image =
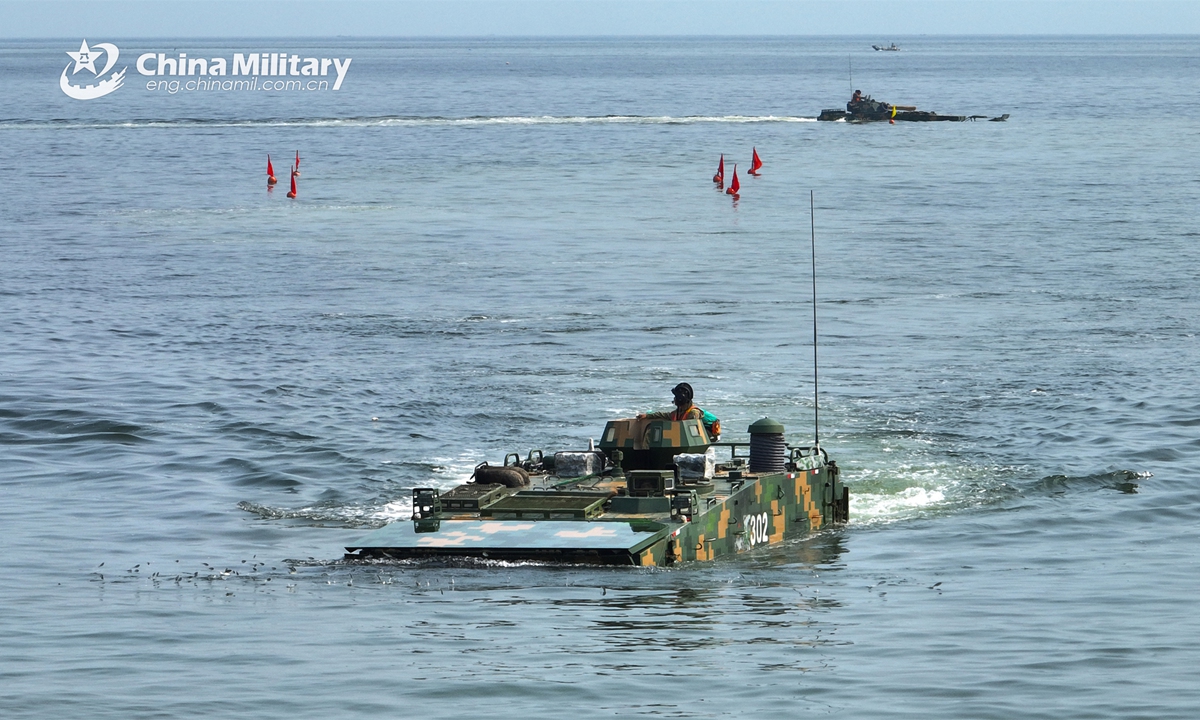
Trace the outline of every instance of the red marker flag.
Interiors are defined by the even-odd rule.
[[[757,153],[756,148],[754,147],[753,152],[752,164],[749,172],[753,175],[757,175],[759,170],[763,165],[761,160]]]

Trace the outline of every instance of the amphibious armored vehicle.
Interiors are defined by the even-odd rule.
[[[856,95],[846,106],[846,110],[836,109],[824,109],[818,117],[819,121],[833,121],[842,120],[855,123],[888,121],[925,122],[945,121],[956,122],[985,119],[994,122],[1002,122],[1008,120],[1009,114],[989,118],[985,115],[941,115],[935,112],[918,110],[915,106],[894,105],[873,99],[869,96]]]
[[[609,420],[597,446],[575,452],[509,454],[500,467],[481,462],[470,481],[443,493],[435,488],[414,488],[412,521],[396,521],[371,533],[347,548],[347,558],[411,558],[470,557],[500,560],[656,566],[716,558],[801,536],[848,519],[849,497],[836,464],[822,448],[787,444],[782,425],[766,417],[749,426],[749,442],[719,442],[710,436],[699,418],[681,421],[641,418]]]

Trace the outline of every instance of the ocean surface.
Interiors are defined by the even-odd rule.
[[[79,39],[0,44],[0,544],[0,716],[7,718],[381,718],[822,717],[845,718],[1195,718],[1200,712],[1200,115],[1200,37],[970,38],[303,40],[114,40],[130,69],[123,89],[94,101],[68,99],[57,81]],[[672,385],[687,380],[735,440],[760,416],[782,421],[796,444],[814,437],[809,191],[814,192],[820,335],[820,436],[852,488],[851,523],[806,539],[709,564],[643,569],[503,564],[351,564],[342,549],[373,527],[408,517],[413,486],[452,487],[507,452],[584,448],[610,418],[669,406]],[[338,92],[151,92],[131,65],[143,51],[229,57],[239,51],[354,59]],[[1007,122],[854,125],[813,121],[821,109],[843,106],[852,91],[948,114],[1011,115]],[[721,154],[744,188],[735,202],[710,183]],[[285,198],[289,158],[302,155],[298,199]],[[282,185],[268,193],[263,176],[269,152]],[[760,178],[745,175],[753,147],[766,163]],[[904,50],[877,54],[869,45],[894,41]]]

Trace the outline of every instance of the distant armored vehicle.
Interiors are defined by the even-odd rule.
[[[749,426],[749,442],[714,442],[699,418],[680,421],[630,418],[608,421],[598,447],[576,452],[509,454],[501,467],[480,463],[471,480],[444,493],[434,488],[414,488],[412,521],[398,521],[374,531],[347,548],[347,558],[416,558],[467,557],[503,560],[657,566],[722,557],[799,537],[848,519],[849,491],[842,483],[838,467],[821,448],[788,445],[782,425],[765,417]]]
[[[856,90],[845,110],[837,109],[824,109],[817,119],[823,121],[833,121],[842,120],[855,123],[887,121],[891,120],[905,122],[960,121],[987,119],[994,122],[1002,122],[1010,118],[1008,114],[990,118],[984,115],[963,116],[959,115],[943,115],[930,111],[920,111],[914,106],[894,105],[873,99],[869,96],[864,96]]]

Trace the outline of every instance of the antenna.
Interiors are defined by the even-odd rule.
[[[853,93],[854,89],[853,79],[852,72],[852,61],[851,56],[852,55],[848,54],[848,66],[849,72],[850,92]]]
[[[818,393],[817,332],[817,306],[816,283],[815,238],[815,213],[814,192],[810,189],[810,215],[812,262],[812,297],[813,319],[813,354],[814,390],[814,446],[819,448],[819,414]]]

